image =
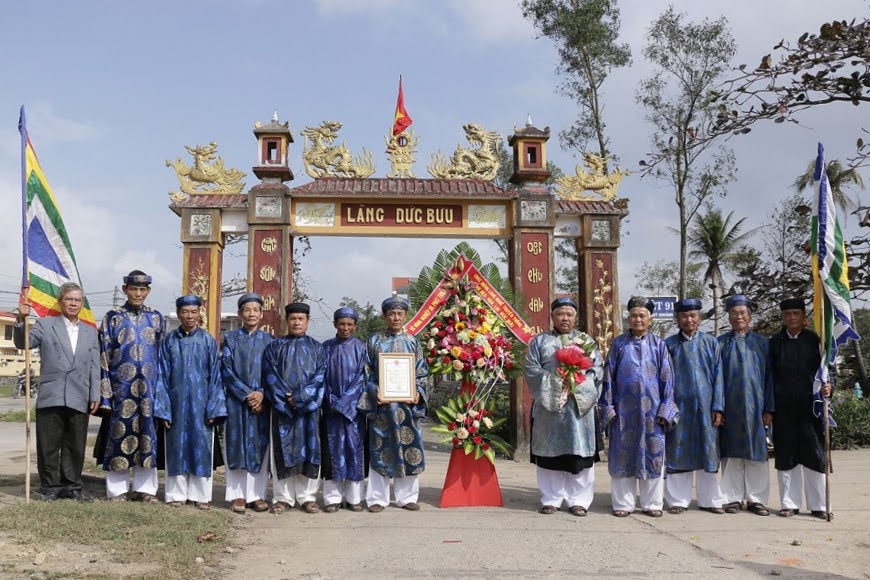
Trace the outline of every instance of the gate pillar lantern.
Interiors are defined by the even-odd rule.
[[[513,150],[514,172],[510,181],[520,186],[515,204],[513,242],[509,252],[510,275],[516,290],[523,298],[521,313],[536,333],[547,330],[550,326],[549,307],[553,294],[554,278],[553,235],[555,224],[554,197],[543,184],[551,176],[546,167],[546,152],[545,145],[550,133],[549,126],[543,130],[535,128],[529,119],[524,128],[516,129],[508,141]],[[530,442],[530,395],[524,381],[519,380],[514,383],[511,400],[512,424],[517,432],[513,434],[518,447],[527,449]]]
[[[288,164],[288,151],[293,139],[288,122],[280,123],[276,111],[268,124],[256,123],[253,131],[258,143],[258,163],[251,170],[262,181],[248,191],[247,216],[249,230],[248,247],[248,290],[262,294],[264,301],[264,313],[261,329],[275,336],[282,335],[283,307],[291,295],[293,244],[293,234],[290,228],[290,188],[283,182],[292,180],[294,176]]]

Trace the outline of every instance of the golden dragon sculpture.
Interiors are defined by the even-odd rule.
[[[166,166],[174,168],[180,183],[180,192],[174,192],[169,195],[175,201],[180,201],[194,194],[240,194],[245,185],[242,181],[246,174],[238,169],[225,168],[223,158],[217,156],[217,145],[214,141],[205,146],[184,146],[194,160],[192,167],[185,164],[180,157],[173,162],[166,160]]]
[[[497,151],[498,142],[503,138],[496,132],[487,131],[477,124],[466,124],[462,127],[466,133],[466,138],[469,143],[477,148],[466,148],[458,145],[451,158],[444,157],[439,152],[433,155],[431,162],[427,169],[432,176],[439,179],[477,179],[489,181],[496,177],[499,167]]]
[[[630,173],[617,167],[609,174],[605,173],[605,165],[612,157],[602,157],[590,152],[583,152],[584,161],[590,172],[585,171],[579,163],[575,169],[576,175],[572,176],[567,175],[557,179],[556,182],[559,187],[558,193],[561,200],[582,201],[611,201],[615,200],[620,181]],[[590,194],[583,193],[587,191],[594,192]]]
[[[333,145],[343,124],[335,121],[324,121],[317,127],[307,127],[300,132],[305,139],[303,150],[303,163],[307,174],[313,178],[328,177],[352,177],[367,178],[375,172],[375,165],[371,153],[363,149],[361,154],[354,157],[344,142],[339,145]]]

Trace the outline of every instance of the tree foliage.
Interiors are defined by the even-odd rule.
[[[690,258],[704,259],[707,264],[704,274],[704,281],[709,282],[712,291],[713,305],[714,335],[719,336],[719,297],[724,285],[723,269],[725,260],[732,256],[739,245],[747,239],[756,230],[740,233],[746,218],[742,218],[732,223],[733,211],[723,218],[721,210],[714,207],[708,207],[704,213],[696,214],[693,224],[688,233],[688,242],[693,249],[689,254]]]
[[[812,278],[809,248],[811,217],[807,212],[796,211],[806,206],[806,199],[798,193],[778,201],[759,229],[760,246],[754,247],[743,246],[725,261],[729,270],[735,274],[735,281],[726,294],[746,294],[754,304],[752,325],[755,330],[769,336],[781,327],[779,302],[785,298],[799,297],[808,300],[812,297]]]
[[[688,295],[688,229],[698,210],[714,195],[725,196],[725,186],[733,180],[735,169],[733,152],[713,139],[701,139],[703,131],[715,119],[716,111],[709,100],[737,49],[724,16],[714,21],[706,19],[699,23],[687,22],[685,15],[669,7],[650,27],[643,55],[653,64],[654,74],[641,82],[636,94],[636,100],[646,111],[645,117],[654,127],[651,137],[652,149],[640,163],[643,175],[668,183],[673,187],[675,204],[678,208],[680,256],[679,266],[680,286],[678,296],[682,299]]]
[[[864,181],[857,169],[845,166],[838,160],[830,160],[825,167],[829,185],[835,204],[844,212],[857,208],[858,204],[851,198],[846,190],[851,184],[860,189],[865,189]],[[795,179],[793,185],[798,192],[802,192],[814,186],[814,179],[816,160],[812,159],[809,163],[806,171]]]
[[[616,0],[523,0],[520,4],[524,17],[531,20],[539,31],[554,42],[558,50],[560,61],[557,71],[563,81],[560,88],[564,95],[574,100],[579,106],[578,117],[570,127],[562,131],[560,136],[565,147],[581,151],[589,140],[595,141],[599,156],[607,157],[609,153],[603,111],[602,86],[609,73],[614,69],[630,64],[631,54],[628,44],[618,42],[620,23],[620,15]]]
[[[357,311],[359,316],[355,336],[365,343],[372,336],[378,333],[386,330],[386,323],[379,308],[367,302],[365,306],[361,306],[355,299],[346,296],[341,299],[341,305],[352,308]]]
[[[822,24],[818,34],[804,33],[793,43],[782,40],[773,47],[772,52],[762,57],[754,69],[744,64],[738,67],[739,75],[725,82],[714,96],[718,102],[718,114],[709,128],[713,134],[731,133],[738,134],[748,133],[755,122],[766,119],[779,123],[787,121],[798,122],[793,114],[810,108],[837,102],[856,104],[870,101],[870,48],[870,22],[866,19],[861,21],[836,21]]]

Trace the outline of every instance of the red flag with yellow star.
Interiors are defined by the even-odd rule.
[[[400,76],[398,96],[394,119],[394,123],[392,131],[393,136],[399,135],[412,124],[412,120],[405,109],[402,82],[402,77]]]

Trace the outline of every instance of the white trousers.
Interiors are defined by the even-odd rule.
[[[204,503],[209,503],[212,498],[212,494],[213,480],[212,476],[205,477],[190,475],[180,475],[176,476],[166,476],[165,481],[165,500],[167,503],[172,502],[183,502],[190,501]]]
[[[746,500],[750,503],[760,503],[766,506],[769,500],[770,482],[769,465],[767,461],[753,461],[737,458],[722,458],[721,463],[721,469],[722,475],[720,484],[723,498],[725,504]]]
[[[313,479],[301,474],[297,474],[284,479],[275,479],[273,483],[273,503],[284,502],[292,506],[296,506],[297,502],[301,505],[307,502],[311,502],[316,501],[316,496],[319,485],[319,479]]]
[[[268,452],[263,459],[261,465],[260,472],[252,473],[244,469],[226,469],[226,491],[225,500],[230,501],[238,499],[244,499],[247,504],[259,500],[265,499],[267,490],[269,475],[269,469],[268,465],[269,457]]]
[[[612,510],[633,512],[636,506],[636,494],[639,487],[640,503],[642,511],[662,510],[663,506],[664,478],[664,465],[662,465],[662,474],[658,478],[642,480],[635,477],[611,478]]]
[[[805,493],[807,510],[812,511],[826,511],[825,488],[825,474],[807,468],[799,465],[790,470],[777,470],[778,485],[780,493],[781,507],[785,509],[801,509],[802,489]]]
[[[106,485],[107,497],[111,498],[128,493],[130,490],[130,473],[132,470],[132,491],[134,492],[152,495],[156,495],[158,488],[158,475],[157,468],[134,467],[129,470],[119,471],[110,471],[106,472]]]
[[[370,468],[368,484],[365,495],[367,506],[378,505],[385,507],[390,504],[390,478],[384,476]],[[409,476],[393,478],[393,482],[396,505],[400,507],[410,503],[416,503],[419,496],[419,482],[417,474]]]
[[[324,480],[323,495],[323,501],[325,505],[340,504],[343,500],[352,505],[361,503],[363,495],[363,481],[339,480]]]
[[[536,467],[537,481],[542,505],[560,508],[564,501],[568,508],[579,506],[588,509],[593,499],[595,478],[594,467],[587,468],[576,474],[563,471],[552,470]]]
[[[695,471],[667,474],[664,487],[664,496],[668,506],[688,508],[693,495],[693,486],[697,488],[697,507],[712,508],[710,507],[721,508],[723,504],[723,499],[717,474],[705,472],[704,470],[695,470]]]

